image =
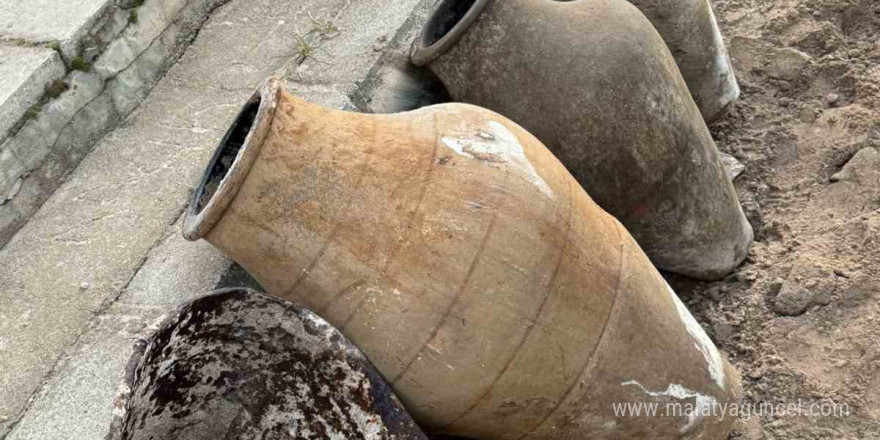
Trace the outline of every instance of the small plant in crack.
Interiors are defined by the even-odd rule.
[[[133,24],[137,24],[138,22],[138,10],[133,8],[130,12],[129,19],[129,23]]]
[[[336,36],[340,33],[340,29],[337,27],[333,21],[329,19],[324,21],[317,19],[309,11],[308,15],[314,26],[309,32],[317,32],[322,39],[327,39],[332,38]]]
[[[23,116],[23,120],[26,121],[31,120],[36,118],[42,110],[43,106],[42,102],[34,105],[27,109]]]
[[[91,64],[85,60],[82,56],[77,56],[71,60],[70,70],[77,70],[85,72],[91,70]]]
[[[304,35],[298,34],[295,34],[296,42],[295,51],[296,57],[295,57],[297,64],[303,63],[307,58],[311,58],[326,64],[331,64],[326,61],[320,59],[315,56],[319,50],[323,50],[320,46],[321,40],[317,40],[309,34]]]
[[[324,63],[331,64],[327,62],[319,59],[315,56],[318,50],[324,50],[320,48],[324,41],[331,39],[339,35],[340,29],[334,24],[332,20],[322,20],[316,19],[309,11],[308,15],[313,24],[312,28],[304,34],[295,33],[296,42],[295,51],[296,55],[295,59],[297,64],[302,64],[308,57]]]
[[[296,47],[295,51],[298,56],[305,58],[312,56],[317,49],[317,45],[309,42],[307,37],[300,34],[295,34],[296,42]]]
[[[45,96],[50,99],[53,99],[59,96],[64,92],[68,90],[69,86],[64,80],[60,79],[56,79],[47,84]]]
[[[60,55],[62,54],[62,50],[60,41],[54,40],[50,42],[47,45],[48,48],[53,50],[56,52]]]

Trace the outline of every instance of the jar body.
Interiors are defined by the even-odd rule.
[[[541,140],[562,162],[599,205],[623,223],[658,268],[700,279],[718,279],[728,274],[745,258],[754,235],[725,171],[710,134],[662,38],[639,10],[622,0],[599,0],[567,2],[524,0],[488,1],[467,29],[453,27],[447,35],[458,37],[454,43],[441,39],[435,42],[437,25],[430,21],[441,15],[442,8],[430,19],[413,53],[414,60],[423,61],[443,82],[454,99],[494,110],[517,122]],[[431,51],[438,46],[446,46],[444,51]]]
[[[705,121],[710,122],[718,117],[730,103],[739,98],[740,90],[712,6],[708,0],[627,0],[641,10],[655,27],[663,38],[673,56]]]
[[[189,239],[205,238],[247,269],[271,294],[314,310],[354,342],[389,382],[412,416],[427,430],[474,438],[577,438],[597,430],[609,430],[609,438],[628,438],[642,433],[724,433],[734,418],[637,418],[614,415],[612,403],[696,401],[697,395],[664,394],[672,384],[699,394],[701,402],[733,403],[740,398],[737,373],[727,364],[625,229],[594,203],[563,166],[533,135],[496,113],[470,105],[445,104],[394,115],[368,115],[329,110],[278,92],[273,116],[262,144],[224,211],[215,215],[198,200],[228,195],[222,184],[216,195],[200,188],[184,226]],[[246,139],[236,160],[242,160],[253,147]],[[199,228],[200,219],[217,217],[212,228]]]

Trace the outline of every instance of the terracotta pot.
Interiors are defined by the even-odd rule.
[[[598,204],[624,224],[658,268],[702,279],[718,279],[729,273],[746,257],[753,233],[743,213],[710,134],[665,44],[646,17],[625,0],[596,0],[569,2],[542,0],[445,0],[438,6],[414,44],[412,60],[433,70],[456,100],[486,107],[510,118],[539,138],[562,161]]]
[[[674,58],[695,102],[706,121],[711,121],[717,118],[730,103],[739,98],[740,90],[711,5],[709,0],[627,0],[641,10],[662,36]]]
[[[720,439],[734,418],[638,417],[615,416],[612,404],[630,402],[727,403],[739,400],[738,375],[725,361],[623,227],[595,204],[561,164],[537,139],[508,119],[487,110],[465,104],[444,104],[392,115],[348,113],[310,104],[281,91],[278,81],[270,80],[250,101],[215,154],[185,219],[184,234],[190,241],[203,237],[245,267],[271,294],[304,305],[324,317],[358,345],[389,382],[415,419],[430,431],[478,439],[537,438],[579,438],[598,431],[612,439],[652,433],[671,438],[699,434]]]
[[[172,439],[200,440],[231,439],[244,440],[301,439],[428,440],[402,406],[384,380],[359,351],[335,329],[314,313],[248,289],[228,289],[211,293],[186,304],[168,315],[137,344],[116,402],[117,409],[107,440]]]

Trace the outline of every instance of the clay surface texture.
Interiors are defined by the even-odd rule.
[[[251,127],[242,145],[236,128],[231,130],[230,143],[221,145],[185,220],[184,232],[189,239],[205,238],[247,269],[271,294],[312,308],[358,345],[387,380],[413,416],[427,431],[483,439],[530,438],[538,439],[577,438],[592,435],[623,439],[653,433],[675,438],[685,435],[722,435],[733,419],[716,417],[638,418],[614,415],[613,403],[640,402],[731,403],[740,399],[738,374],[728,365],[621,224],[597,206],[563,166],[532,134],[495,112],[464,104],[444,104],[389,116],[341,112],[311,104],[284,92],[271,79],[250,102],[260,102],[255,116],[248,106],[236,127]]]
[[[544,143],[602,208],[622,222],[658,268],[701,279],[718,279],[730,273],[746,256],[754,235],[726,173],[710,133],[666,44],[641,11],[623,0],[599,0],[568,2],[532,0],[479,1],[463,14],[457,7],[470,2],[450,1],[442,2],[414,44],[413,61],[425,63],[443,82],[454,99],[492,109],[519,123]]]
[[[359,351],[328,323],[311,312],[246,289],[228,289],[199,298],[168,315],[140,345],[133,356],[117,404],[117,413],[108,440],[137,439],[302,439],[425,440],[424,436],[402,407],[383,380]]]

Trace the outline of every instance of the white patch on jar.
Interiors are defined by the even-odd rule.
[[[679,316],[687,331],[694,341],[694,346],[700,351],[707,363],[707,368],[710,376],[721,389],[725,390],[725,375],[721,355],[706,333],[669,285],[665,283],[668,293],[671,297],[674,303]]]
[[[502,124],[495,121],[488,121],[488,130],[477,131],[475,138],[470,139],[445,137],[441,139],[444,144],[459,155],[473,159],[483,160],[489,162],[502,162],[521,172],[548,197],[553,197],[553,192],[537,172],[526,156],[522,146],[515,134]]]
[[[652,397],[668,397],[682,400],[690,398],[695,398],[694,408],[687,414],[688,422],[679,431],[683,433],[687,432],[694,427],[697,422],[702,419],[704,414],[712,414],[717,404],[717,400],[713,397],[704,395],[678,384],[669,384],[665,390],[661,391],[652,392],[636,381],[632,380],[620,383],[623,386],[638,386],[643,392]]]

